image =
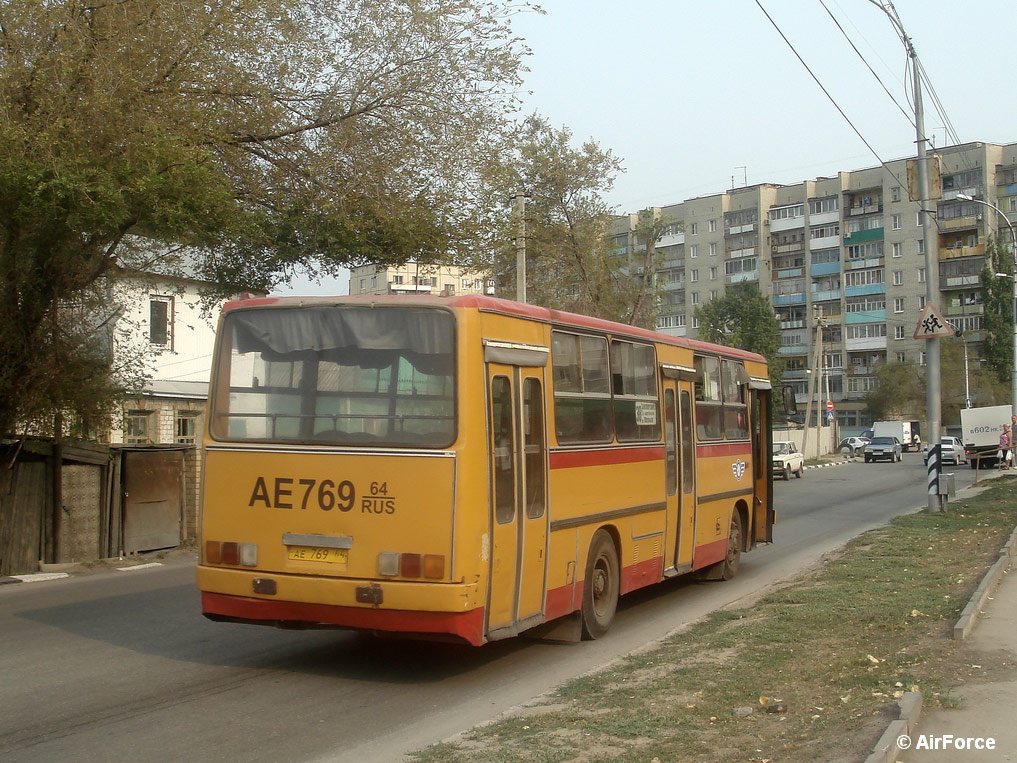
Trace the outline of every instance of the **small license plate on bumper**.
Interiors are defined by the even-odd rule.
[[[300,546],[290,546],[288,549],[288,558],[291,560],[346,564],[348,563],[348,549],[329,548]]]

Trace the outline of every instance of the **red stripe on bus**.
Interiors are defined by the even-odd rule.
[[[647,447],[599,449],[600,450],[561,451],[551,452],[549,460],[551,469],[583,467],[588,466],[614,465],[659,460],[664,460],[665,451],[663,446],[651,446]]]
[[[699,569],[724,560],[726,556],[728,543],[727,539],[721,539],[695,548],[693,559],[693,569]]]
[[[472,645],[479,646],[484,643],[484,609],[480,608],[461,613],[389,610],[258,599],[202,592],[202,614],[270,624],[276,621],[300,623],[323,623],[353,629],[429,634],[450,634],[460,637]]]
[[[725,442],[713,444],[697,444],[697,455],[701,457],[716,457],[737,455],[742,456],[747,456],[751,455],[751,442],[738,442],[730,443]]]

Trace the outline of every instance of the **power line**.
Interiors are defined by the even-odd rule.
[[[803,66],[850,127],[861,140],[885,170],[900,183],[906,186],[900,178],[893,172],[843,110],[832,95],[805,61],[775,21],[763,6],[760,0],[755,0],[757,5]]]

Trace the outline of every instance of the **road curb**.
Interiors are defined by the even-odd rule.
[[[923,707],[923,699],[920,692],[908,692],[897,702],[898,718],[890,723],[866,759],[865,763],[895,763],[900,753],[904,751],[898,743],[898,739],[907,736],[909,743],[918,727]],[[977,624],[982,609],[1003,576],[1008,572],[1014,557],[1017,553],[1017,527],[999,551],[999,559],[990,567],[962,612],[952,631],[952,638],[961,640],[966,639]]]
[[[1017,545],[1017,529],[1015,529],[1004,546],[1000,549],[998,560],[993,564],[985,575],[966,606],[954,627],[952,633],[954,639],[962,640],[967,638],[979,619],[982,609],[1001,579],[1009,570]]]

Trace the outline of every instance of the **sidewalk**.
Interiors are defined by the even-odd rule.
[[[985,603],[970,635],[958,645],[959,654],[970,656],[974,676],[950,692],[950,697],[960,703],[958,708],[923,708],[916,728],[910,735],[910,749],[898,752],[896,759],[902,763],[955,763],[959,761],[1017,761],[1017,680],[1012,673],[995,677],[978,672],[978,668],[990,653],[1011,668],[1017,663],[1017,561],[1014,561],[1008,572],[1004,572]],[[994,750],[977,749],[972,742],[956,742],[958,738],[976,740],[994,739]]]

